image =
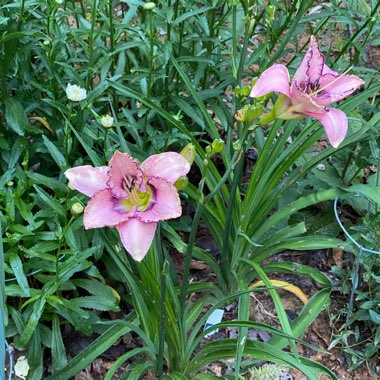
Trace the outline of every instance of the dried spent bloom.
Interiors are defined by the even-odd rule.
[[[79,86],[75,85],[68,84],[66,88],[66,94],[68,99],[74,102],[78,102],[87,98],[87,93],[85,89]]]
[[[140,261],[144,258],[152,243],[158,222],[179,217],[182,213],[178,192],[173,184],[181,177],[187,174],[190,169],[189,163],[178,153],[168,152],[150,156],[141,165],[134,159],[127,154],[116,151],[110,161],[108,166],[94,167],[86,165],[69,169],[64,173],[70,182],[77,190],[91,198],[84,211],[83,223],[86,229],[109,227],[116,227],[120,235],[122,243],[126,249],[136,261]]]
[[[310,45],[291,82],[287,68],[283,65],[279,64],[274,65],[265,70],[253,87],[250,96],[256,98],[272,92],[279,92],[280,95],[272,111],[273,118],[285,120],[303,118],[309,116],[321,121],[331,145],[336,148],[343,140],[348,130],[348,120],[344,112],[338,109],[325,107],[329,104],[344,99],[365,82],[357,76],[337,73],[324,64],[324,57],[320,51],[315,37],[311,36]]]
[[[103,127],[106,128],[110,128],[112,127],[114,122],[114,118],[108,115],[104,115],[106,116],[101,117],[100,121]]]

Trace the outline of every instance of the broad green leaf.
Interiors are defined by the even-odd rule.
[[[213,6],[205,6],[207,7],[197,8],[194,10],[184,13],[180,16],[175,19],[175,21],[173,21],[172,25],[178,25],[182,22],[189,18],[199,14],[203,14],[207,12],[209,10],[213,9]]]
[[[42,135],[44,143],[53,159],[62,171],[63,171],[67,168],[67,164],[65,159],[63,155],[55,145],[44,135]]]
[[[51,344],[52,354],[53,368],[54,372],[64,367],[67,363],[66,353],[61,334],[59,317],[56,315],[53,316],[52,331],[52,340]]]
[[[369,310],[369,312],[371,319],[376,325],[380,325],[380,314],[373,310]]]
[[[84,297],[74,298],[70,300],[71,304],[81,308],[105,311],[111,310],[115,312],[121,310],[116,303],[115,297],[107,298],[100,296],[86,296]]]
[[[134,329],[132,323],[125,323],[125,321],[114,321],[109,329],[94,341],[80,353],[75,357],[62,369],[53,375],[49,376],[46,380],[68,380],[74,376],[89,365],[93,360],[104,352],[116,342],[121,337]]]
[[[40,200],[42,201],[42,203],[49,207],[53,210],[58,214],[64,217],[66,215],[66,211],[65,209],[59,202],[56,198],[54,198],[47,193],[36,185],[32,185],[36,190]]]
[[[120,356],[114,363],[107,373],[104,379],[105,380],[112,380],[114,374],[120,367],[125,361],[134,356],[142,353],[146,351],[147,350],[143,347],[141,348],[137,348],[130,351]]]
[[[4,100],[5,110],[5,115],[8,126],[15,132],[23,137],[25,128],[29,124],[27,117],[23,108],[21,104],[16,100],[12,98],[8,98]]]
[[[25,328],[21,334],[20,337],[20,343],[22,346],[26,346],[35,331],[44,310],[45,305],[46,303],[46,299],[44,295],[41,295],[34,305],[32,311]]]
[[[29,297],[30,295],[30,291],[28,282],[24,272],[22,262],[20,258],[16,253],[12,252],[7,255],[9,258],[9,262],[18,283],[24,294],[24,296]]]
[[[376,204],[380,206],[380,189],[375,187],[363,184],[357,184],[359,185],[354,185],[350,187],[346,188],[343,189],[349,193],[353,193],[360,194],[366,197]]]

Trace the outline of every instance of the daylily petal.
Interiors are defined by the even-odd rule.
[[[145,223],[136,218],[132,218],[127,221],[118,225],[117,229],[120,235],[121,241],[125,248],[133,258],[133,259],[137,261],[141,261],[145,256],[149,249],[151,245],[156,231],[157,223]]]
[[[325,74],[321,76],[319,84],[320,84],[320,90],[317,91],[317,95],[312,98],[317,104],[322,105],[326,105],[343,99],[347,96],[354,92],[357,88],[364,84],[364,81],[358,77],[353,75],[341,75]]]
[[[329,108],[325,108],[325,112],[313,114],[314,113],[309,113],[309,115],[319,120],[322,124],[326,132],[329,141],[331,145],[335,148],[337,148],[343,140],[346,135],[348,127],[348,122],[346,114],[342,111],[338,109]]]
[[[84,194],[91,197],[98,191],[107,188],[108,174],[109,168],[106,166],[98,167],[94,167],[87,165],[73,168],[66,170],[64,174],[68,179],[75,189]]]
[[[133,216],[133,212],[129,213],[119,209],[117,203],[118,199],[114,198],[112,192],[108,189],[103,190],[99,191],[91,198],[86,207],[84,211],[84,216],[83,221],[86,229],[97,228],[108,226],[110,227],[115,226],[122,222],[126,221],[131,216]]]
[[[163,178],[167,181],[171,183],[175,182],[182,176],[186,175],[190,171],[190,166],[186,159],[179,154],[174,152],[169,152],[165,153],[157,154],[151,156],[142,163],[141,167],[146,177],[158,177]]]
[[[324,108],[315,103],[311,97],[306,93],[300,90],[295,82],[293,82],[291,90],[291,96],[292,106],[288,110],[295,113],[299,113],[304,114],[308,112],[313,112],[315,113],[324,112]]]
[[[182,210],[177,190],[172,184],[163,179],[154,177],[150,177],[147,184],[153,188],[154,192],[154,200],[152,200],[152,206],[148,210],[141,212],[137,212],[137,216],[141,219],[140,220],[147,223],[170,219],[179,217],[182,213]]]
[[[315,37],[311,35],[309,48],[304,57],[293,78],[297,82],[299,86],[303,86],[303,83],[313,83],[317,81],[322,74],[324,67],[324,57],[320,51]]]
[[[289,74],[287,68],[283,65],[279,64],[275,64],[267,69],[262,73],[257,81],[254,85],[249,96],[254,98],[262,96],[267,94],[271,92],[277,92],[282,93],[290,97],[290,87],[289,83],[290,81]]]
[[[129,198],[129,191],[127,191],[125,185],[129,186],[140,185],[142,178],[143,174],[139,167],[138,162],[131,157],[127,154],[116,151],[113,156],[109,163],[109,178],[108,185],[112,192],[115,197],[120,198]]]
[[[331,74],[337,76],[339,75],[339,73],[330,69],[325,63],[323,67],[322,75],[327,74]]]

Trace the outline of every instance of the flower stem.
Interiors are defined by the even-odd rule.
[[[159,378],[163,375],[164,357],[165,340],[166,330],[166,312],[165,308],[166,292],[166,277],[168,273],[168,267],[167,263],[164,258],[160,233],[160,226],[157,230],[156,239],[157,249],[159,261],[160,271],[160,295],[159,308],[160,312],[159,327],[159,341],[157,363],[157,377]]]
[[[271,112],[267,114],[259,120],[259,124],[260,126],[268,124],[273,121],[276,120],[273,110]]]
[[[153,23],[152,10],[149,10],[149,39],[150,43],[149,54],[149,70],[148,77],[147,92],[147,96],[149,99],[151,94],[152,78],[152,74],[154,67],[154,34]],[[144,127],[144,132],[143,145],[144,149],[146,147],[147,137],[147,131],[148,113],[145,114]]]

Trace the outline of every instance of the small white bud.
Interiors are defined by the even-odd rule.
[[[102,117],[101,117],[100,121],[103,127],[105,128],[109,128],[113,126],[114,121],[113,117],[109,116],[110,115],[106,115]]]

